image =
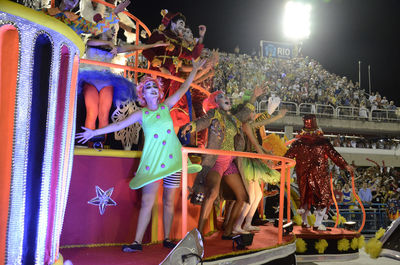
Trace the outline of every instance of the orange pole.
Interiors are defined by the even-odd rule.
[[[354,195],[356,199],[360,205],[363,215],[362,223],[358,231],[359,234],[362,230],[365,224],[366,216],[365,210],[363,205],[360,199],[356,193],[355,190],[355,186],[354,173],[351,173],[352,179],[352,190]]]
[[[286,181],[287,197],[287,222],[290,222],[291,218],[291,214],[290,201],[291,197],[290,190],[290,183],[291,185],[290,176],[290,170],[285,167],[287,166],[285,166],[280,170],[283,170],[285,173],[286,177]]]
[[[231,151],[211,149],[202,148],[182,147],[182,161],[183,165],[182,172],[182,223],[182,237],[187,233],[187,204],[186,200],[187,194],[186,187],[187,189],[187,154],[190,153],[206,154],[219,155],[225,155],[241,157],[256,158],[270,160],[275,161],[279,161],[283,164],[274,168],[285,168],[292,167],[297,163],[293,160],[288,158],[271,155],[236,151]],[[284,204],[283,195],[284,197],[285,174],[284,170],[281,170],[280,203],[280,210]],[[280,214],[278,233],[278,244],[282,244],[283,218],[283,212],[281,209]]]
[[[51,0],[51,8],[54,8],[55,6],[55,0]]]
[[[188,151],[183,148],[182,149],[182,224],[181,237],[183,238],[186,234],[188,230],[187,227],[187,210],[188,212],[187,205],[187,189],[188,185],[187,176],[187,172],[188,168],[187,167],[188,155]]]
[[[333,187],[332,172],[330,174],[330,183],[332,196],[335,206],[337,214],[336,216],[337,216],[335,223],[334,228],[337,228],[339,222],[339,218],[340,214],[339,215],[339,210],[336,199],[334,193]]]
[[[278,233],[278,244],[281,244],[283,239],[283,208],[285,208],[281,206],[284,206],[284,195],[285,189],[284,191],[285,185],[285,172],[282,167],[281,172],[280,191],[279,210],[279,214]]]
[[[177,81],[182,83],[186,80],[184,79],[157,71],[146,69],[139,68],[116,64],[85,59],[80,59],[81,64],[82,63],[89,64],[102,66],[119,69],[122,69],[131,71],[135,71],[149,74],[163,77],[169,79]],[[210,93],[199,85],[192,83],[191,86],[192,87],[197,89],[208,96]]]
[[[284,143],[286,147],[287,146],[291,144],[298,139],[296,138],[292,138],[294,139],[289,140]]]

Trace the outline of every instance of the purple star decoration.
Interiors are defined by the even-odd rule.
[[[111,199],[111,196],[114,189],[113,187],[107,190],[108,191],[103,191],[100,187],[96,186],[96,194],[97,196],[89,201],[87,202],[90,204],[94,205],[98,205],[99,207],[100,214],[103,215],[105,211],[105,207],[108,206],[115,206],[117,205],[115,201]]]

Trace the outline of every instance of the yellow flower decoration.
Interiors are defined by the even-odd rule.
[[[350,245],[349,240],[345,238],[338,241],[338,247],[337,247],[339,251],[347,251],[349,249]]]
[[[300,215],[296,215],[293,217],[293,222],[294,220],[295,224],[300,226],[302,223],[302,217],[301,219]]]
[[[339,220],[338,224],[342,224],[346,222],[346,220],[343,216],[339,214]],[[338,215],[334,215],[333,217],[332,215],[332,219],[335,223],[336,222],[337,216]]]
[[[310,214],[312,215],[307,216],[308,224],[310,224],[310,226],[313,226],[315,222],[316,218],[314,214]]]
[[[339,223],[344,224],[346,222],[348,221],[344,218],[346,217],[344,217],[340,215],[339,216]]]
[[[382,242],[381,242],[376,238],[374,237],[369,240],[365,246],[365,252],[369,254],[371,258],[377,258],[379,255],[382,249]]]
[[[375,234],[375,238],[378,239],[380,239],[384,234],[386,230],[382,228],[380,228]]]
[[[360,248],[364,247],[365,243],[365,238],[363,235],[359,237],[358,240],[358,249],[362,249]]]
[[[304,253],[307,249],[307,244],[303,239],[299,238],[297,239],[296,240],[296,252],[300,253]]]
[[[358,249],[359,244],[358,243],[358,238],[354,237],[356,238],[353,238],[350,244],[350,247],[354,250]]]
[[[323,254],[326,249],[328,245],[327,241],[324,239],[322,239],[315,243],[315,248],[318,252],[319,254]]]

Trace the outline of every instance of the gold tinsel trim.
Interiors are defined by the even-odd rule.
[[[132,243],[99,243],[97,244],[86,244],[74,245],[70,245],[60,246],[60,249],[77,248],[85,248],[85,247],[89,248],[98,247],[109,247],[127,245]],[[154,242],[146,243],[144,244],[142,243],[143,246],[147,246],[151,245],[160,244],[163,242],[161,241],[158,241]],[[174,239],[172,240],[176,240],[178,239]]]

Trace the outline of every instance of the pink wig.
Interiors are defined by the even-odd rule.
[[[143,95],[143,90],[147,82],[153,81],[157,86],[159,90],[159,94],[158,101],[159,102],[163,99],[164,95],[163,91],[162,90],[162,83],[160,78],[154,78],[148,75],[147,75],[143,77],[142,77],[139,83],[136,88],[137,98],[138,100],[140,105],[144,107],[147,106],[147,103]]]
[[[224,93],[220,90],[218,90],[209,95],[209,97],[204,100],[202,106],[203,104],[203,109],[206,113],[207,112],[211,109],[217,108],[218,106],[218,104],[216,102],[216,98],[218,94]]]

